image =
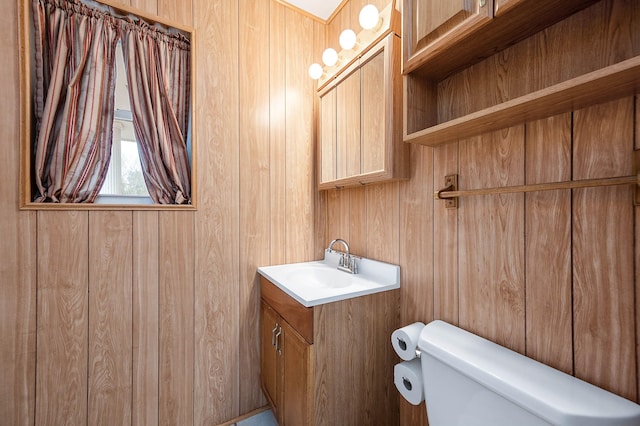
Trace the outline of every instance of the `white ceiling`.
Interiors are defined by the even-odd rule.
[[[319,18],[324,21],[328,20],[328,19],[336,9],[342,2],[344,0],[280,0],[283,2],[291,5],[306,12]]]

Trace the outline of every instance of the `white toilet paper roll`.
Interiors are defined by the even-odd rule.
[[[392,346],[400,358],[406,361],[413,360],[416,356],[416,351],[420,334],[420,333],[425,326],[425,324],[421,322],[416,322],[396,330],[391,334]]]
[[[417,358],[410,361],[405,361],[395,365],[394,368],[394,384],[402,396],[410,403],[414,405],[419,405],[424,399],[424,390],[421,366],[421,362],[419,358]]]

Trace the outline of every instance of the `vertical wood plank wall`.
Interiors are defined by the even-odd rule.
[[[6,60],[0,72],[0,86],[7,97],[1,106],[0,184],[0,342],[0,423],[16,425],[51,424],[220,424],[266,404],[259,385],[258,315],[259,289],[256,266],[311,259],[318,255],[316,205],[321,200],[314,188],[314,82],[307,77],[307,67],[323,44],[324,25],[270,0],[123,0],[123,4],[196,28],[196,112],[198,210],[194,212],[18,211],[19,99],[17,1],[8,1],[1,19],[4,42],[0,48]]]
[[[310,62],[318,60],[323,47],[335,47],[342,28],[358,28],[358,12],[369,0],[350,0],[331,23],[325,26],[270,0],[123,0],[125,4],[193,26],[196,30],[196,121],[199,203],[197,212],[18,211],[19,157],[17,2],[8,2],[0,19],[1,45],[0,85],[6,101],[0,104],[0,236],[0,408],[0,418],[8,424],[92,424],[97,417],[109,424],[219,424],[266,403],[259,388],[257,265],[318,259],[328,240],[339,237],[348,240],[354,253],[402,265],[401,323],[442,318],[638,402],[638,350],[640,251],[639,208],[633,208],[631,188],[588,189],[462,199],[458,211],[447,210],[431,198],[446,174],[459,173],[462,188],[626,175],[632,173],[630,161],[633,148],[640,148],[640,100],[631,97],[434,148],[411,146],[411,180],[348,190],[317,192],[314,162],[317,106],[313,82],[305,76]],[[588,9],[438,84],[440,120],[452,118],[640,54],[640,4],[633,0],[603,0]],[[413,407],[400,398],[400,425],[426,424],[425,406]],[[388,2],[374,0],[380,9]]]
[[[339,237],[358,242],[356,253],[393,262],[399,261],[402,269],[401,323],[443,319],[637,402],[639,401],[638,340],[638,226],[639,208],[634,208],[630,187],[553,191],[549,192],[461,198],[459,210],[448,210],[432,199],[433,190],[444,186],[444,175],[458,174],[461,189],[632,175],[633,148],[639,146],[637,99],[627,98],[433,148],[412,147],[412,180],[375,187],[327,192],[327,239]],[[438,120],[445,121],[640,54],[640,4],[632,1],[604,0],[552,27],[438,84]],[[427,424],[424,405],[415,408],[401,399],[401,425]],[[358,8],[353,0],[329,28],[329,38],[333,41]],[[390,238],[385,227],[365,225],[354,221],[369,220],[385,198],[384,219],[398,235]]]

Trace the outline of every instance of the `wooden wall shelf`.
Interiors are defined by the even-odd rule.
[[[439,81],[492,55],[597,2],[599,0],[487,0],[475,17],[443,33],[424,47],[416,38],[420,35],[415,34],[416,28],[411,18],[403,20],[403,39],[405,37],[403,74],[416,73],[429,80]],[[409,16],[414,16],[419,8],[427,3],[419,0],[404,0],[404,9]],[[447,4],[444,0],[431,0],[429,2]]]
[[[636,94],[640,91],[640,55],[632,58],[540,90],[488,108],[412,133],[404,135],[404,142],[434,146],[539,119]]]

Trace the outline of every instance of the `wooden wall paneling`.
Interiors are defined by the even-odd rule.
[[[327,219],[328,191],[317,191],[319,181],[320,172],[318,168],[320,164],[319,158],[320,148],[320,138],[322,122],[321,115],[321,107],[319,99],[314,89],[312,97],[314,101],[313,126],[314,143],[313,176],[314,214],[314,259],[321,259],[324,255],[325,242],[327,238]],[[319,57],[326,44],[328,29],[327,25],[314,24],[314,40],[313,45],[314,57]]]
[[[521,353],[525,352],[524,275],[524,194],[505,194],[479,197],[468,197],[461,200],[459,210],[459,321],[461,327]],[[510,128],[468,139],[460,142],[460,171],[459,184],[461,189],[516,185],[524,183],[524,130],[522,125]]]
[[[194,0],[194,24],[197,34],[197,73],[198,91],[196,95],[197,133],[199,146],[197,175],[199,191],[198,210],[195,214],[195,345],[194,424],[219,424],[239,415],[239,341],[231,336],[239,336],[239,195],[239,117],[238,14],[238,2]]]
[[[327,193],[326,222],[327,231],[324,246],[325,249],[331,240],[338,238],[348,239],[349,227],[349,196],[350,190],[328,190]]]
[[[399,183],[400,196],[399,245],[399,263],[401,270],[401,281],[399,325],[403,326],[416,321],[429,322],[434,318],[434,226],[434,208],[433,189],[434,148],[412,145],[410,159],[411,179]],[[392,393],[399,402],[400,417],[407,424],[419,425],[428,423],[424,405],[414,406],[408,403],[394,388]],[[393,353],[393,364],[403,361]]]
[[[458,239],[458,209],[446,209],[443,201],[434,201],[433,210],[433,310],[434,319],[440,319],[455,325],[459,324],[459,287],[458,252],[459,248]],[[445,176],[458,174],[459,141],[434,148],[433,185],[433,192],[444,188]],[[466,202],[465,198],[459,200],[460,205]]]
[[[130,0],[131,6],[151,14],[157,15],[159,14],[158,9],[158,0]]]
[[[156,0],[157,2],[158,15],[187,26],[192,26],[193,22],[192,0],[182,0],[178,1],[172,0]]]
[[[387,184],[374,185],[366,187],[366,220],[367,226],[366,230],[367,244],[366,256],[381,261],[397,264],[399,263],[399,251],[400,247],[399,236],[400,223],[399,222],[399,203],[399,182],[392,182]]]
[[[349,4],[344,8],[350,8],[350,28],[354,30],[358,34],[362,29],[359,23],[359,15],[361,10],[364,6],[368,4],[372,4],[376,6],[379,11],[383,10],[391,1],[389,0],[350,0]],[[400,1],[396,0],[396,4]]]
[[[631,400],[637,400],[637,384],[634,299],[633,264],[633,235],[630,231],[633,225],[632,193],[628,187],[577,189],[573,197],[574,211],[573,215],[574,227],[573,247],[574,267],[574,351],[575,375],[580,378]]]
[[[438,99],[438,122],[443,122],[495,105],[508,99],[513,86],[510,82],[514,78],[521,86],[526,80],[522,76],[523,65],[517,61],[526,57],[526,53],[518,53],[518,49],[506,49],[488,58],[461,71],[438,83],[437,87]]]
[[[437,99],[437,122],[434,124],[445,122],[463,115],[467,113],[470,108],[464,108],[470,106],[472,101],[473,96],[470,90],[464,90],[465,86],[464,78],[466,74],[462,71],[438,83],[435,89],[432,90],[438,94],[434,97]],[[429,87],[421,87],[421,92],[430,94]]]
[[[0,248],[0,271],[2,278],[0,285],[0,340],[2,344],[0,351],[0,363],[3,367],[3,373],[0,377],[0,418],[8,424],[25,425],[34,423],[35,397],[36,335],[36,212],[17,212],[19,185],[16,181],[14,185],[4,184],[0,192],[3,201],[0,205],[0,234],[4,240]],[[4,147],[12,148],[8,143],[0,149],[0,158],[15,158],[18,165],[17,155],[11,155]],[[17,178],[18,174],[12,166],[0,173],[4,183],[12,181],[9,176],[5,179],[5,172],[16,172],[12,175]]]
[[[133,215],[132,250],[133,276],[133,324],[132,337],[133,341],[132,372],[133,379],[132,386],[132,425],[145,425],[158,424],[159,402],[159,278],[159,259],[158,212],[149,212],[135,211]]]
[[[361,27],[350,27],[350,7],[347,5],[341,8],[334,18],[328,24],[326,28],[325,41],[324,46],[320,49],[320,54],[315,61],[319,62],[321,57],[321,53],[325,48],[332,47],[339,53],[342,49],[339,44],[339,37],[342,31],[350,28],[357,34]]]
[[[580,54],[572,54],[570,67],[574,72],[585,73],[610,65],[631,57],[640,53],[639,36],[638,31],[634,31],[634,27],[640,23],[640,10],[636,2],[608,0],[599,2],[593,6],[586,9],[575,18],[576,23],[570,21],[566,23],[571,28],[570,32],[573,42],[578,44]]]
[[[0,170],[0,218],[0,233],[2,240],[0,247],[0,340],[0,363],[2,370],[0,377],[0,419],[10,425],[30,425],[35,423],[36,316],[36,212],[18,211],[20,185],[19,154],[20,113],[19,67],[19,56],[16,48],[18,44],[18,2],[8,2],[4,7],[0,20],[1,33],[4,41],[0,47],[4,64],[0,71],[0,88],[3,94],[3,101],[0,105],[0,126],[5,143],[0,144],[0,156],[2,163]]]
[[[571,250],[571,190],[561,190],[526,193],[525,198],[526,331],[526,355],[569,374],[573,373]],[[568,113],[526,124],[526,184],[532,184],[565,181],[571,180],[571,139],[572,115]]]
[[[270,264],[282,264],[286,262],[286,252],[285,248],[287,215],[286,210],[286,176],[285,172],[286,152],[286,117],[285,112],[286,86],[287,86],[285,65],[286,61],[286,33],[286,7],[276,2],[270,2],[270,25],[269,64],[270,92],[269,105],[270,159],[269,163],[270,179]]]
[[[532,51],[527,69],[529,76],[530,90],[538,90],[632,57],[640,54],[640,34],[633,30],[640,21],[640,4],[634,2],[611,0],[603,0],[540,32],[521,43],[530,43],[536,50]],[[521,48],[516,45],[514,49]]]
[[[633,190],[627,186],[582,189],[573,191],[573,258],[574,302],[574,363],[576,376],[632,400],[637,399],[637,367],[635,333],[633,234]],[[625,98],[617,101],[599,105],[574,112],[574,142],[573,149],[574,179],[625,176],[633,173],[633,98]]]
[[[438,120],[442,122],[495,104],[499,101],[513,98],[586,73],[640,54],[640,34],[634,30],[640,22],[640,5],[624,1],[606,0],[597,3],[553,26],[485,60],[447,78],[438,84]]]
[[[367,229],[368,225],[367,210],[367,189],[355,187],[343,191],[343,197],[348,198],[348,212],[345,219],[348,220],[348,229],[344,235],[346,237],[335,236],[330,239],[341,238],[346,239],[349,244],[351,253],[362,256],[368,256],[368,234]],[[339,250],[343,250],[343,248],[338,247]]]
[[[348,424],[383,424],[387,426],[397,426],[399,422],[399,395],[393,383],[393,367],[397,361],[397,356],[389,343],[392,332],[400,326],[399,310],[400,296],[400,291],[390,291],[371,296],[369,304],[360,302],[360,311],[353,314],[366,319],[364,330],[365,336],[360,336],[360,342],[383,342],[380,346],[369,347],[371,353],[361,357],[362,367],[362,385],[355,391],[362,393],[364,406],[371,408],[364,411],[356,421]],[[382,382],[385,386],[378,386]]]
[[[286,210],[287,215],[285,245],[287,263],[301,261],[311,260],[314,253],[314,214],[313,195],[315,178],[313,163],[315,147],[314,143],[313,106],[315,91],[315,82],[308,77],[307,69],[313,58],[313,53],[307,46],[313,46],[314,25],[319,25],[317,22],[292,10],[286,9],[285,41],[286,65],[285,71],[287,82],[285,104],[286,140],[285,184],[286,192]]]
[[[94,424],[104,422],[112,424],[130,424],[132,407],[132,228],[132,212],[96,211],[89,213],[89,327],[88,342],[89,346],[88,397],[88,424]]]
[[[640,359],[640,327],[637,326],[640,324],[640,297],[637,296],[640,294],[640,252],[637,248],[640,241],[640,207],[636,206],[634,210],[635,214],[635,221],[634,225],[635,233],[635,291],[636,329],[636,359]],[[637,392],[635,402],[640,403],[640,369],[637,369],[636,376]]]
[[[268,100],[270,91],[268,72],[251,73],[253,69],[267,70],[269,66],[269,20],[262,19],[269,14],[270,0],[241,0],[239,4],[239,46],[245,46],[239,50],[239,75],[252,75],[251,79],[244,80],[240,87],[240,195],[240,266],[240,338],[239,346],[243,350],[239,353],[240,413],[246,413],[267,403],[260,388],[260,357],[259,322],[260,288],[256,267],[269,264],[269,231],[270,219],[268,214],[270,203],[269,133],[264,131],[269,122]]]
[[[400,194],[399,239],[399,264],[401,268],[401,286],[404,290],[401,298],[402,306],[400,320],[402,325],[417,321],[430,322],[434,317],[434,251],[436,230],[434,228],[434,208],[440,207],[433,200],[433,192],[434,148],[420,146],[411,146],[411,178],[407,181],[400,182],[399,187]]]
[[[159,216],[159,344],[159,419],[161,424],[181,424],[188,425],[194,423],[194,266],[194,214],[190,212],[180,212],[160,211]]]
[[[635,124],[634,129],[635,127],[634,148],[636,150],[640,150],[640,97],[636,95],[635,100],[635,113],[636,111],[635,120]]]
[[[352,28],[357,35],[362,29],[359,23],[359,14],[363,6],[367,4],[364,0],[350,0],[348,4],[343,9],[349,9],[348,16],[348,28]]]
[[[628,97],[614,101],[575,111],[574,116],[574,130],[573,163],[575,180],[621,176],[626,176],[634,174],[634,168],[632,151],[634,144],[634,97]]]
[[[474,92],[474,98],[482,98],[482,96],[477,96],[477,91],[483,87],[492,87],[491,84],[495,84],[494,89],[489,91],[490,95],[490,105],[496,105],[531,92],[530,87],[530,78],[523,78],[530,69],[530,61],[528,45],[529,41],[526,41],[516,48],[506,49],[494,55],[485,62],[490,65],[488,71],[495,80],[491,83],[489,75],[483,75]]]
[[[501,103],[525,93],[528,89],[529,79],[527,74],[530,70],[527,44],[528,40],[513,47],[499,52],[485,60],[463,70],[442,81],[438,85],[438,121],[442,122],[468,114]]]
[[[88,213],[79,211],[48,211],[38,212],[37,235],[38,258],[37,273],[38,281],[36,391],[36,407],[35,424],[87,424],[88,332],[89,321],[88,284]]]

